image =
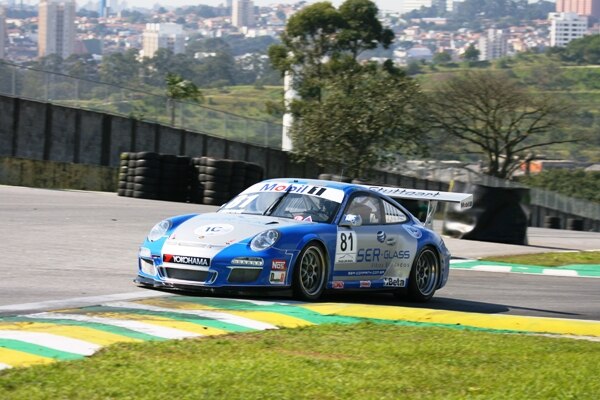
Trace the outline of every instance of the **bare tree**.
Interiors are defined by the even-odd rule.
[[[456,75],[443,82],[429,95],[428,110],[432,126],[465,143],[466,147],[480,153],[487,159],[486,174],[501,178],[509,178],[522,162],[530,158],[534,148],[576,141],[571,139],[553,137],[552,132],[561,125],[568,108],[565,104],[551,97],[529,92],[504,73],[487,71],[470,71],[464,74]]]

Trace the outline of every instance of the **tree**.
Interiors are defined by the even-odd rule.
[[[184,100],[199,103],[203,101],[203,96],[200,90],[193,82],[184,79],[179,75],[168,73],[165,80],[167,88],[168,107],[171,112],[171,125],[175,126],[175,102]]]
[[[297,89],[303,98],[320,98],[321,94],[319,79],[338,73],[338,69],[329,67],[356,64],[358,56],[364,51],[374,49],[380,46],[388,48],[394,37],[392,30],[383,27],[377,17],[378,9],[371,0],[346,0],[338,10],[329,2],[319,2],[304,8],[289,19],[284,32],[281,36],[282,43],[269,47],[269,55],[272,65],[283,74],[293,71],[296,76]],[[339,62],[345,58],[350,58],[351,63]]]
[[[504,73],[493,73],[489,71],[469,71],[463,74],[454,76],[442,83],[439,88],[428,96],[427,115],[433,127],[439,129],[440,133],[454,137],[476,152],[483,155],[486,160],[486,174],[501,178],[507,178],[529,157],[534,149],[555,144],[573,142],[574,140],[559,138],[553,139],[545,134],[560,126],[568,109],[565,105],[552,98],[530,93]]]
[[[343,167],[345,174],[363,178],[368,176],[368,170],[389,160],[399,151],[406,152],[417,152],[422,146],[423,127],[418,118],[422,96],[417,83],[389,64],[382,66],[372,64],[367,66],[356,66],[356,70],[347,70],[327,80],[322,101],[302,101],[295,104],[299,118],[292,128],[291,133],[295,155],[302,161],[313,161],[322,166],[336,164]]]
[[[452,58],[450,54],[444,51],[436,53],[435,54],[432,60],[434,64],[443,64],[448,63],[452,61]]]
[[[469,62],[473,62],[478,60],[480,55],[480,51],[479,50],[475,48],[474,44],[471,43],[467,48],[462,56],[464,60]]]

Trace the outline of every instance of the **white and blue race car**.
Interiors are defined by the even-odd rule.
[[[441,237],[430,228],[437,201],[456,202],[462,209],[472,206],[472,195],[468,194],[361,185],[319,180],[293,179],[275,179],[254,184],[213,213],[177,216],[161,221],[153,227],[139,250],[137,283],[143,286],[189,290],[204,288],[241,290],[253,288],[291,288],[298,299],[312,301],[317,300],[325,290],[388,290],[415,301],[428,301],[435,291],[445,285],[448,279],[450,254]],[[426,220],[423,224],[393,198],[427,201],[429,206]]]

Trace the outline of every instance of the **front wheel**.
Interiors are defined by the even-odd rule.
[[[308,301],[315,301],[321,296],[326,287],[327,279],[327,262],[324,252],[320,246],[315,243],[309,243],[301,252],[294,267],[293,278],[293,283],[292,283],[294,295],[297,299]]]
[[[410,274],[408,289],[408,298],[413,301],[420,302],[426,302],[432,298],[436,290],[440,274],[440,264],[439,259],[435,251],[429,247],[425,247],[418,255],[415,259]]]

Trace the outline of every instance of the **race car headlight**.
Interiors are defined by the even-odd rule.
[[[171,226],[171,222],[167,220],[163,220],[155,225],[151,230],[147,237],[149,241],[153,242],[158,240],[163,237]]]
[[[275,244],[281,234],[276,230],[268,230],[260,233],[251,240],[250,246],[253,251],[261,251],[269,248]]]

